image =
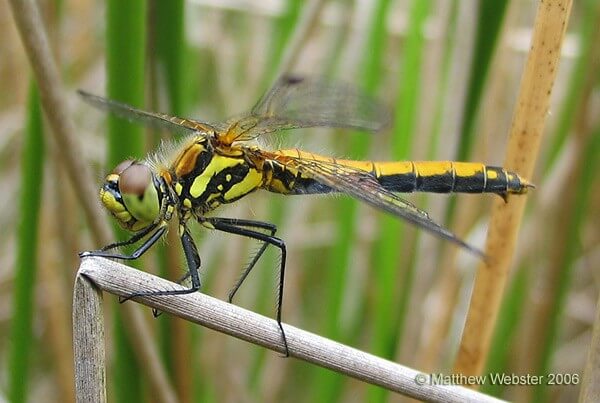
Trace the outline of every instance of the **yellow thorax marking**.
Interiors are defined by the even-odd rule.
[[[182,183],[177,182],[174,186],[176,194],[179,196],[181,196],[183,188],[184,187],[180,184]]]
[[[216,153],[202,174],[196,177],[190,188],[190,195],[194,198],[200,197],[206,189],[211,178],[216,174],[227,168],[231,168],[244,163],[243,160],[221,156]]]
[[[226,200],[230,200],[246,194],[256,189],[262,182],[262,174],[255,170],[251,168],[245,178],[231,187],[224,195]]]
[[[119,174],[111,173],[112,174],[108,174],[105,179],[105,182],[114,182],[118,181],[119,177]]]

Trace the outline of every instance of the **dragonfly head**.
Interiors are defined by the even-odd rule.
[[[100,200],[105,207],[116,219],[122,228],[135,232],[139,231],[154,223],[160,214],[161,197],[159,186],[150,168],[146,165],[140,162],[132,160],[125,160],[116,167],[111,173],[106,176],[104,184],[100,190]]]

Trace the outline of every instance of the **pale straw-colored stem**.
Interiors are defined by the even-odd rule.
[[[529,179],[533,172],[549,108],[552,90],[560,59],[562,44],[572,4],[570,0],[545,0],[539,2],[530,50],[521,83],[520,90],[516,103],[504,167]],[[481,263],[478,269],[463,335],[454,368],[455,373],[472,375],[481,373],[488,355],[491,339],[512,260],[518,232],[527,197],[513,196],[505,203],[499,199],[494,202],[485,251],[487,259]]]
[[[366,353],[286,324],[284,328],[291,357],[303,360],[369,383],[421,400],[436,402],[499,402],[499,400],[460,386],[433,385],[426,378],[423,384],[416,382],[417,377],[425,375],[415,370]],[[103,364],[94,347],[88,344],[103,344],[101,326],[101,310],[93,308],[98,305],[99,293],[94,292],[95,288],[121,296],[127,296],[133,293],[183,289],[184,287],[155,276],[103,258],[90,257],[83,260],[78,273],[77,287],[87,287],[92,289],[84,292],[76,288],[75,302],[78,312],[85,313],[74,317],[74,323],[76,351],[81,353],[88,352],[90,358],[79,364],[77,378],[82,388],[91,383],[82,376],[100,379],[103,372],[99,367]],[[198,292],[183,295],[139,297],[134,300],[156,309],[235,337],[283,353],[284,349],[280,329],[274,320]],[[96,396],[103,396],[102,391],[94,390]]]
[[[83,154],[77,140],[77,134],[67,103],[64,89],[56,63],[53,57],[46,32],[37,6],[33,0],[10,0],[10,6],[21,38],[39,89],[41,104],[52,130],[50,130],[69,177],[72,182],[91,229],[95,241],[100,244],[110,242],[111,232],[104,219],[104,215],[97,200],[97,191],[89,167],[81,157]]]

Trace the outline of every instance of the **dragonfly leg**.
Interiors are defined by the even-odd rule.
[[[200,288],[199,267],[200,269],[201,261],[198,252],[192,237],[189,233],[188,229],[184,225],[184,230],[181,236],[181,241],[188,268],[188,274],[186,277],[191,277],[191,284],[190,288],[173,290],[144,291],[132,293],[120,301],[123,302],[136,297],[155,296],[164,296],[190,294],[190,293],[197,292]],[[154,311],[156,317],[158,316],[156,311]]]
[[[229,218],[212,217],[204,219],[214,225],[215,220],[221,223],[229,224],[235,226],[260,229],[268,231],[270,236],[274,236],[277,230],[276,225],[260,221],[249,220]],[[254,255],[250,262],[245,266],[236,282],[228,294],[228,302],[231,303],[235,295],[249,274],[265,251],[269,244],[268,242],[262,241],[259,250]]]
[[[125,260],[135,260],[141,256],[164,235],[167,229],[167,226],[161,226],[131,254],[129,255],[119,253],[109,252],[109,250],[122,246],[130,245],[137,242],[157,227],[153,225],[142,231],[137,233],[129,239],[129,240],[108,245],[100,250],[92,251],[86,251],[79,254],[80,257],[86,257],[90,256],[110,258]]]
[[[263,245],[255,257],[245,269],[240,280],[236,284],[230,295],[232,297],[255,264],[266,248],[269,244],[277,247],[280,251],[281,255],[280,274],[279,278],[277,302],[276,320],[281,332],[285,351],[285,357],[289,357],[289,352],[286,335],[281,322],[286,256],[286,246],[283,240],[274,236],[276,229],[274,225],[267,223],[255,221],[217,218],[205,219],[210,222],[216,230],[243,236],[262,241]],[[270,235],[249,228],[247,227],[265,229],[272,231]]]
[[[141,231],[135,234],[130,238],[128,240],[114,243],[107,245],[100,249],[102,251],[106,251],[124,246],[133,244],[137,242],[151,232],[156,228],[157,224],[154,224],[147,227]]]

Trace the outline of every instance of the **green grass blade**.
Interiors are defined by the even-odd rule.
[[[460,137],[457,160],[466,160],[470,157],[475,140],[475,124],[478,110],[488,76],[490,66],[496,45],[501,32],[502,25],[508,4],[507,0],[483,1],[478,3],[478,22],[475,47],[472,60],[463,121],[460,132]]]
[[[442,127],[445,102],[448,95],[449,87],[451,76],[452,56],[455,49],[453,45],[455,41],[454,37],[457,31],[457,17],[459,8],[457,2],[453,1],[448,12],[448,24],[444,35],[443,54],[441,58],[440,73],[440,77],[439,94],[436,99],[436,104],[434,108],[434,114],[429,145],[427,153],[427,159],[435,159],[438,155],[438,150],[440,143],[440,138],[445,128]]]
[[[189,71],[186,67],[186,58],[189,54],[185,36],[185,23],[184,14],[185,6],[183,0],[177,0],[169,2],[157,1],[153,2],[153,32],[154,46],[148,46],[155,52],[150,55],[153,61],[155,74],[153,78],[154,98],[159,95],[161,88],[158,83],[164,83],[167,97],[167,107],[162,109],[168,113],[179,116],[186,116],[189,103],[189,94],[185,90]],[[190,371],[189,357],[195,355],[197,343],[192,342],[193,333],[190,324],[175,318],[164,317],[159,320],[161,349],[163,360],[171,373],[172,381],[176,389],[177,394],[182,401],[191,401],[196,386],[200,383],[199,391],[206,391],[203,380],[199,378],[196,369]],[[182,260],[176,232],[167,235],[168,242],[159,245],[157,249],[161,274],[166,278],[177,278],[181,276],[181,268],[186,266]],[[176,251],[166,249],[175,247]],[[207,392],[203,392],[198,395],[203,396]]]
[[[34,294],[37,270],[39,217],[42,188],[45,141],[43,137],[43,121],[37,86],[31,82],[28,96],[27,119],[22,153],[21,174],[21,192],[19,198],[19,224],[17,236],[17,253],[15,267],[15,272],[12,319],[9,339],[8,386],[8,397],[10,401],[15,403],[26,402],[29,389],[29,371],[31,352],[31,348],[33,344],[32,326],[34,305]]]
[[[155,1],[155,27],[156,55],[158,59],[159,67],[164,70],[164,75],[169,103],[169,112],[180,116],[185,114],[187,102],[184,89],[186,81],[184,64],[187,51],[185,39],[184,8],[184,4],[183,0],[173,0],[168,2],[160,1]]]
[[[345,199],[336,202],[338,208],[337,233],[336,244],[332,251],[324,281],[328,286],[328,292],[323,303],[327,308],[326,324],[324,333],[327,337],[347,343],[351,342],[350,332],[342,328],[340,321],[346,281],[349,275],[348,270],[352,257],[354,243],[355,239],[358,205],[356,201]],[[356,84],[373,94],[380,83],[383,58],[387,41],[386,18],[391,2],[387,0],[380,0],[375,4],[373,15],[368,27],[369,31],[368,38],[363,51],[361,71]],[[338,375],[325,370],[316,370],[315,375],[313,400],[336,401],[341,398],[344,379]],[[352,158],[360,159],[367,156],[370,142],[369,136],[362,134],[354,134],[350,141],[350,154]]]
[[[476,39],[473,52],[463,116],[459,133],[459,138],[456,161],[469,161],[476,139],[475,127],[478,113],[478,107],[481,103],[485,86],[488,80],[489,69],[497,42],[500,35],[508,2],[507,0],[483,1],[478,3],[478,24],[476,32]],[[451,228],[456,208],[456,198],[452,198],[449,202],[445,217],[445,225]]]
[[[137,106],[144,105],[146,13],[146,2],[142,0],[123,1],[117,0],[110,0],[106,2],[107,26],[107,97]],[[115,400],[119,402],[138,401],[142,395],[141,371],[137,364],[133,350],[125,334],[118,310],[115,319],[115,360],[112,380],[114,386]],[[141,127],[114,116],[108,116],[108,170],[125,159],[133,157],[139,158],[144,155],[144,133]],[[125,236],[124,231],[117,230],[121,238]]]
[[[270,46],[267,67],[262,75],[260,91],[265,91],[270,84],[274,81],[283,57],[285,49],[297,25],[305,3],[300,0],[287,0],[284,13],[275,19],[271,28],[274,32],[273,41]],[[259,284],[263,285],[255,300],[253,310],[266,313],[273,312],[275,297],[273,289],[273,274],[279,267],[280,262],[279,257],[272,248],[269,248],[253,272],[253,276],[260,276]],[[252,359],[250,364],[248,384],[254,395],[256,395],[260,386],[260,379],[263,373],[268,352],[264,350],[257,350]],[[284,201],[279,198],[275,198],[270,201],[268,222],[281,223],[286,213]],[[256,243],[250,245],[255,248]]]
[[[392,359],[396,349],[401,343],[414,271],[414,265],[410,264],[411,259],[401,255],[404,237],[404,224],[394,217],[384,216],[380,219],[379,241],[376,246],[373,266],[376,291],[371,322],[374,329],[372,339],[372,352],[376,355]],[[392,160],[410,160],[415,127],[418,117],[419,94],[424,46],[424,27],[431,5],[430,1],[414,0],[411,5],[406,40],[406,49],[402,56],[401,77],[395,111],[395,122],[392,140]],[[383,388],[369,387],[369,401],[383,401],[388,394]]]
[[[144,105],[145,49],[146,9],[145,2],[141,0],[126,1],[108,0],[107,8],[107,97],[136,106]],[[144,145],[144,133],[142,128],[138,125],[113,115],[108,115],[108,140],[109,144],[107,165],[111,169],[126,158],[143,156],[145,152]]]

